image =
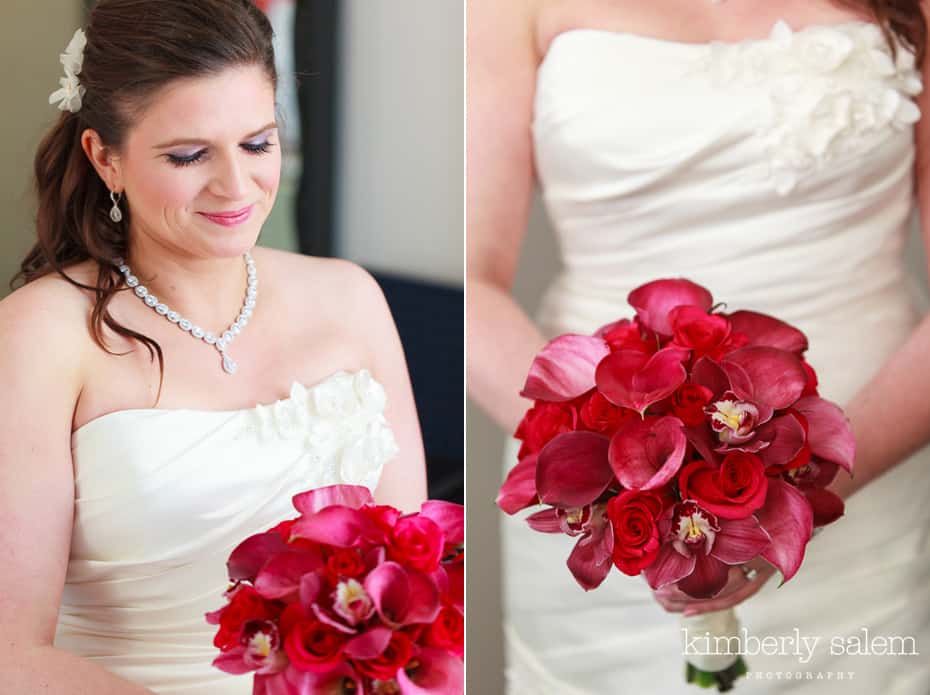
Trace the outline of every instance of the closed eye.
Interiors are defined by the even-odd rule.
[[[192,165],[201,161],[207,154],[208,150],[205,148],[189,155],[181,155],[169,153],[165,155],[168,161],[175,166],[180,168]],[[244,143],[240,145],[245,152],[255,155],[268,153],[275,145],[269,141],[265,141],[258,143]]]

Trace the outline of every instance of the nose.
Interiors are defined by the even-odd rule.
[[[212,192],[219,196],[238,201],[246,197],[248,190],[248,176],[243,162],[235,155],[228,155],[218,162],[213,181]]]

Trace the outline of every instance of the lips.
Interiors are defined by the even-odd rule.
[[[251,215],[254,206],[250,206],[239,210],[213,213],[200,212],[198,214],[215,223],[224,226],[235,226],[243,223],[249,219]]]

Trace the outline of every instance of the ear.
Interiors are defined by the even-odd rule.
[[[110,190],[118,193],[123,191],[122,175],[119,156],[109,147],[105,145],[97,132],[92,129],[85,129],[81,136],[81,145],[86,155],[100,177]]]

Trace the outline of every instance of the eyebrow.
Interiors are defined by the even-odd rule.
[[[182,138],[155,146],[153,149],[163,149],[185,145],[206,145],[210,144],[208,141],[199,139]],[[245,140],[251,139],[270,130],[278,129],[277,122],[272,122],[256,131],[245,136]]]

